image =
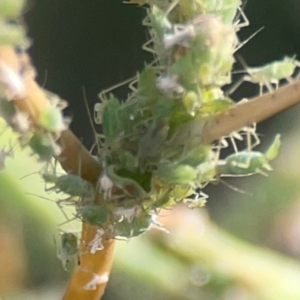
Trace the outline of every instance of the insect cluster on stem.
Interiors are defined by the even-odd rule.
[[[102,239],[107,238],[130,238],[141,234],[152,227],[161,227],[154,220],[159,210],[183,201],[191,208],[203,206],[208,196],[201,191],[209,183],[225,176],[244,176],[270,169],[268,163],[277,156],[280,144],[279,135],[265,153],[254,151],[251,141],[253,136],[258,142],[254,127],[241,128],[241,133],[233,133],[228,137],[234,143],[235,138],[246,140],[247,149],[242,151],[236,149],[235,153],[224,159],[219,158],[221,148],[227,145],[226,136],[213,145],[203,143],[202,133],[209,118],[232,107],[234,103],[222,90],[223,86],[232,83],[231,71],[236,60],[234,54],[242,45],[237,36],[237,31],[249,23],[242,9],[240,0],[197,0],[193,1],[179,0],[132,0],[128,2],[140,5],[147,3],[147,16],[143,23],[149,28],[150,39],[142,48],[153,53],[154,61],[143,69],[129,85],[132,92],[125,101],[120,101],[110,92],[121,84],[100,93],[101,102],[95,105],[93,122],[102,125],[102,134],[94,130],[98,154],[96,158],[103,168],[95,187],[79,177],[80,173],[58,176],[48,170],[42,176],[45,181],[52,184],[50,190],[66,194],[70,197],[58,203],[60,207],[71,204],[76,206],[76,218],[97,227],[97,234],[89,246],[92,253],[102,248]],[[52,156],[61,153],[56,140],[68,126],[69,120],[63,117],[61,110],[65,107],[65,102],[53,95],[42,91],[33,84],[35,73],[26,60],[26,55],[18,54],[20,59],[9,63],[3,59],[5,50],[1,48],[3,41],[0,33],[0,101],[1,115],[27,142],[40,161],[49,163]],[[277,84],[282,79],[290,80],[298,63],[293,57],[258,68],[246,68],[243,79],[267,87],[271,92],[272,84]],[[47,105],[37,112],[33,106],[29,110],[31,115],[24,115],[22,108],[26,98],[37,96],[47,98]],[[66,261],[73,253],[73,248],[68,246],[62,253],[62,260]],[[62,233],[62,244],[68,245],[69,241],[73,242],[74,237]],[[12,36],[9,46],[16,46],[25,42],[21,38],[15,43]],[[8,9],[5,17],[0,14],[0,19],[14,16]],[[33,128],[33,133],[26,135]]]
[[[251,135],[259,142],[254,127],[243,128],[241,134],[231,134],[230,140],[237,138],[246,140],[247,150],[237,151],[223,160],[219,158],[221,148],[228,144],[225,138],[220,139],[219,146],[204,144],[202,140],[202,131],[208,118],[232,107],[233,101],[223,93],[222,86],[232,83],[231,73],[235,60],[234,53],[244,44],[239,41],[236,32],[249,23],[241,7],[241,0],[208,1],[186,1],[182,0],[168,1],[147,0],[149,1],[128,1],[134,4],[143,5],[147,3],[147,17],[142,23],[149,27],[150,40],[142,47],[154,55],[154,62],[145,67],[129,85],[132,92],[125,101],[120,101],[111,92],[117,85],[100,93],[100,102],[95,105],[94,121],[102,126],[102,134],[95,133],[99,153],[98,158],[104,168],[98,180],[98,189],[94,202],[78,208],[78,216],[84,221],[99,228],[94,249],[101,245],[101,239],[105,237],[131,238],[144,232],[152,226],[159,225],[154,222],[156,213],[162,208],[168,207],[183,200],[191,208],[204,206],[207,196],[201,190],[210,182],[226,176],[247,176],[254,173],[263,173],[262,169],[270,170],[268,163],[277,156],[280,144],[279,135],[265,153],[252,150]],[[296,60],[288,61],[284,59],[277,70],[265,68],[266,76],[255,76],[251,67],[245,70],[256,84],[265,85],[290,76],[296,65]]]

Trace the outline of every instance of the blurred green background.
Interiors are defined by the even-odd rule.
[[[297,106],[259,125],[258,132],[262,134],[262,142],[259,149],[264,150],[277,132],[282,133],[282,148],[279,156],[272,164],[274,171],[267,177],[259,175],[241,179],[225,179],[231,184],[246,192],[246,194],[233,191],[223,184],[211,185],[204,190],[210,196],[206,208],[199,210],[189,210],[179,206],[171,210],[161,212],[159,220],[169,230],[169,234],[154,230],[128,242],[118,241],[114,266],[104,299],[183,300],[213,299],[230,300],[296,300],[300,299],[300,146],[298,129],[300,125],[298,119],[300,108]],[[37,0],[30,2],[25,14],[25,20],[33,42],[30,53],[39,75],[37,80],[48,89],[70,102],[70,108],[66,113],[75,117],[71,127],[88,148],[92,143],[93,138],[84,105],[81,90],[83,84],[86,88],[90,107],[97,101],[97,92],[133,75],[152,57],[140,50],[140,46],[148,34],[140,24],[145,12],[143,8],[122,4],[122,0],[63,0]],[[22,178],[43,168],[28,151],[15,148],[14,157],[7,157],[5,170],[0,172],[0,295],[5,299],[60,299],[70,274],[64,270],[56,255],[54,239],[58,240],[56,225],[64,221],[64,216],[53,202],[27,194],[32,193],[53,199],[57,196],[44,191],[44,184],[38,173]],[[284,54],[300,54],[296,15],[300,8],[300,1],[289,1],[251,0],[246,7],[246,12],[252,26],[241,31],[241,41],[264,25],[264,30],[244,47],[240,53],[249,65],[257,65],[282,58]],[[259,94],[257,86],[246,84],[233,95],[237,100]],[[0,146],[8,148],[8,142],[15,143],[12,133],[7,129],[0,137]],[[119,90],[119,96],[127,95],[128,89]],[[75,229],[80,224],[68,224],[66,228]]]

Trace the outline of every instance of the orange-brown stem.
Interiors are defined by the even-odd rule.
[[[252,100],[236,105],[227,111],[210,118],[203,129],[203,134],[202,138],[203,142],[210,143],[220,138],[240,129],[244,126],[260,122],[294,105],[300,102],[300,79],[297,79],[292,83],[281,87],[272,93],[265,94],[261,96],[253,98]]]
[[[99,250],[92,254],[87,245],[95,238],[96,232],[96,228],[84,223],[83,222],[82,234],[82,238],[80,250],[79,263],[75,268],[64,295],[63,300],[80,300],[84,299],[95,300],[99,300],[104,293],[112,265],[115,245],[115,240],[106,240],[102,242],[104,247],[104,250]]]

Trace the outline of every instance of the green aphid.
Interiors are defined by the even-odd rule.
[[[193,194],[194,192],[194,188],[193,188],[188,184],[186,185],[175,185],[172,190],[170,195],[174,200],[176,202],[180,201],[185,198]]]
[[[266,152],[262,153],[257,151],[248,151],[246,150],[232,154],[225,159],[225,164],[218,167],[218,173],[222,175],[235,175],[246,176],[261,171],[263,168],[267,170],[272,170],[268,163],[271,160],[275,159],[278,155],[280,144],[280,135],[277,135],[274,141]]]
[[[188,113],[183,101],[176,101],[175,105],[173,107],[170,115],[169,124],[170,129],[169,130],[169,135],[173,135],[173,133],[175,133],[177,128],[180,127],[186,123],[187,123],[194,119],[194,117],[190,114]]]
[[[247,67],[247,71],[249,75],[244,77],[244,80],[249,81],[253,83],[258,83],[260,86],[260,93],[262,93],[263,85],[267,87],[270,93],[274,92],[273,91],[272,84],[278,85],[280,80],[285,79],[290,80],[297,67],[299,67],[300,63],[293,57],[284,57],[283,61],[275,61],[265,65],[261,67]]]
[[[205,194],[201,192],[199,193],[201,194],[195,193],[194,196],[196,198],[186,198],[182,201],[186,204],[187,204],[187,207],[192,209],[199,208],[203,207],[206,204],[208,196]]]
[[[152,113],[153,119],[158,120],[164,119],[168,119],[170,116],[172,109],[174,105],[174,101],[164,96],[160,96],[162,97],[159,97],[156,103],[153,108]]]
[[[206,102],[203,103],[199,111],[200,114],[207,115],[212,115],[220,113],[225,111],[229,109],[233,105],[233,101],[231,99],[227,98],[223,98],[219,99],[216,99],[212,101]]]
[[[120,110],[121,106],[118,99],[111,94],[103,110],[102,121],[102,125],[103,133],[105,137],[105,142],[107,146],[111,146],[120,136],[124,129],[123,126],[121,112]]]
[[[147,161],[152,161],[150,160],[156,159],[160,156],[161,152],[168,135],[169,127],[168,121],[165,119],[161,119],[153,122],[147,129],[145,134],[141,138],[138,147],[138,158],[139,166],[143,168],[147,165]]]
[[[39,117],[38,124],[45,129],[51,132],[58,133],[62,131],[67,129],[67,126],[62,114],[62,110],[57,107],[53,106],[50,106],[41,111]]]
[[[214,5],[216,6],[211,5],[210,10],[211,13],[215,13],[225,24],[231,25],[233,22],[238,12],[243,12],[240,8],[242,1],[240,0],[220,0],[222,1],[218,1],[218,3]],[[239,24],[238,27],[239,28],[246,26],[246,24],[242,23],[244,24]],[[243,15],[242,13],[243,18],[245,18],[244,13]],[[247,18],[244,22],[248,22]]]
[[[142,200],[148,198],[148,195],[144,189],[134,180],[130,178],[122,177],[117,174],[115,170],[115,166],[112,165],[108,167],[106,172],[108,177],[110,178],[114,185],[120,189],[129,197],[133,198],[137,200]]]
[[[156,85],[157,76],[155,70],[148,66],[144,68],[144,70],[139,74],[138,79],[138,85],[137,94],[139,97],[139,102],[144,103],[155,103],[160,95],[160,91],[158,89]]]
[[[212,154],[210,150],[210,146],[206,145],[201,145],[197,147],[196,147],[186,154],[185,154],[183,158],[179,159],[181,164],[185,164],[190,165],[190,166],[195,168],[208,159]]]
[[[188,165],[178,164],[175,163],[171,164],[160,164],[157,169],[156,174],[160,179],[170,184],[188,184],[193,185],[193,183],[197,176],[197,170],[194,168]]]
[[[61,192],[69,195],[72,197],[82,197],[93,198],[94,196],[94,189],[92,185],[92,184],[78,176],[70,174],[66,174],[58,177],[55,175],[46,173],[41,175],[46,182],[52,183],[55,185],[47,190],[53,190],[57,193]]]
[[[38,155],[39,161],[41,161],[50,162],[53,156],[58,155],[60,155],[59,154],[61,150],[60,148],[55,142],[50,135],[48,135],[40,134],[36,132],[29,141],[28,144],[29,146],[36,155]]]
[[[235,153],[229,156],[225,160],[225,165],[221,165],[218,169],[220,174],[241,175],[245,176],[250,175],[257,172],[267,165],[267,161],[263,153],[256,151],[249,151],[245,150],[240,152]]]
[[[197,184],[199,187],[203,187],[203,184],[213,181],[213,180],[216,176],[217,172],[216,168],[216,164],[214,161],[210,160],[208,160],[199,165],[197,169],[198,170],[197,177],[197,181],[196,179]]]
[[[178,5],[171,11],[170,15],[170,19],[175,22],[178,23],[184,23],[192,19],[198,15],[205,13],[206,3],[204,2],[210,2],[208,1],[203,1],[199,0],[191,2],[192,1],[186,1],[182,0],[184,1],[179,1]]]
[[[1,0],[0,3],[0,18],[3,18],[14,19],[19,16],[22,12],[22,11],[24,4],[24,0]]]
[[[77,236],[73,233],[69,232],[64,232],[62,233],[61,234],[61,250],[60,254],[58,251],[57,255],[58,257],[62,262],[64,269],[67,270],[66,266],[70,261],[71,260],[76,258],[78,253],[78,240]]]
[[[62,233],[61,235],[62,253],[67,256],[71,256],[76,254],[78,250],[78,239],[76,235],[72,233]]]
[[[28,117],[27,115],[19,111],[16,107],[12,101],[6,101],[8,100],[0,98],[0,115],[13,130],[21,135],[27,133],[30,127]]]
[[[144,204],[144,208],[149,208],[153,209],[162,208],[170,206],[170,204],[174,204],[171,195],[173,188],[174,190],[174,185],[169,185],[164,182],[163,182],[156,177],[152,178],[151,186],[152,184],[150,196],[151,201],[142,203]]]
[[[155,33],[156,37],[160,40],[158,41],[162,41],[163,38],[166,31],[171,29],[172,27],[172,25],[167,18],[166,13],[155,5],[153,5],[151,10],[150,17],[152,29]]]
[[[188,114],[189,114],[192,116],[194,116],[196,112],[201,106],[201,101],[199,97],[195,92],[191,91],[187,93],[186,93],[182,99],[184,105]]]
[[[104,205],[99,205],[91,204],[85,206],[79,210],[79,215],[81,216],[82,220],[93,226],[100,226],[108,221],[110,216],[111,216],[111,211]]]
[[[122,168],[132,171],[136,169],[136,160],[135,156],[133,156],[130,152],[123,150],[125,151],[121,151],[118,157],[119,157],[120,164]]]
[[[115,237],[119,237],[129,239],[140,235],[149,229],[149,228],[152,223],[152,218],[149,214],[143,213],[142,215],[134,217],[131,222],[127,219],[125,217],[122,221],[115,224],[113,230],[113,234]]]
[[[25,31],[23,27],[22,26],[6,22],[4,22],[0,20],[0,46],[13,46],[13,47],[18,45],[23,44],[27,41]]]
[[[223,85],[230,82],[230,71],[234,60],[232,57],[237,41],[236,35],[234,30],[232,27],[224,25],[216,16],[208,15],[202,15],[193,21],[197,33],[194,38],[190,41],[188,46],[185,50],[185,54],[179,57],[172,66],[173,73],[179,76],[180,82],[186,90],[191,89],[193,84],[196,82],[202,87],[221,85]]]

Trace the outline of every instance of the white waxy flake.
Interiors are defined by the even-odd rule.
[[[136,211],[136,206],[135,206],[131,208],[118,207],[113,210],[114,215],[119,216],[122,218],[124,218],[130,223],[131,223],[135,215]]]
[[[93,276],[93,277],[84,287],[85,290],[94,290],[98,287],[96,286],[107,282],[108,282],[109,278],[108,273],[104,273],[103,275],[98,275],[94,273]]]

